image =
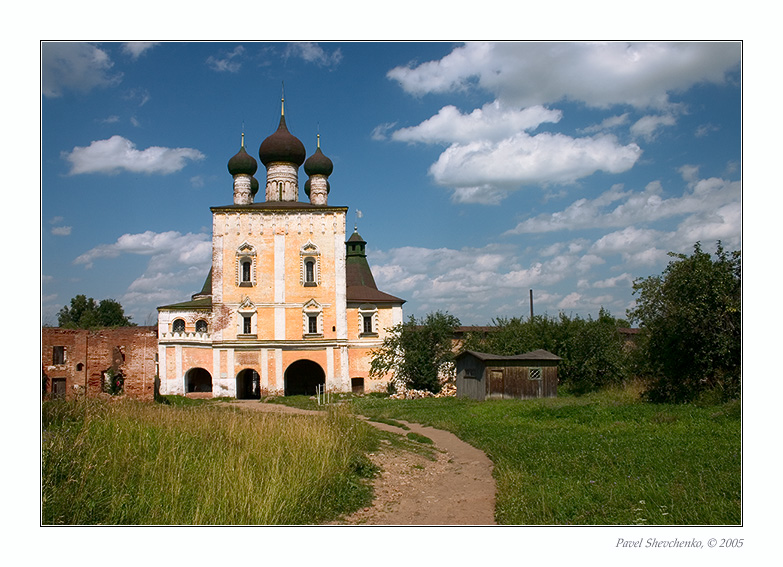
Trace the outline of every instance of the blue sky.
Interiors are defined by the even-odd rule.
[[[41,57],[41,178],[42,320],[55,325],[57,311],[76,294],[119,300],[137,324],[154,324],[157,306],[187,299],[200,288],[211,263],[211,206],[232,203],[232,181],[225,164],[239,148],[242,131],[251,155],[277,125],[284,82],[287,125],[312,155],[320,131],[322,151],[334,161],[329,203],[349,207],[349,232],[355,221],[368,244],[368,257],[380,289],[406,299],[405,314],[420,317],[434,310],[449,311],[465,324],[487,324],[499,316],[527,316],[529,290],[533,289],[536,314],[596,315],[602,306],[620,318],[633,303],[632,280],[663,272],[670,251],[689,253],[697,240],[712,252],[718,239],[729,249],[741,249],[742,112],[741,47],[740,43],[359,43],[111,43],[43,43]]]

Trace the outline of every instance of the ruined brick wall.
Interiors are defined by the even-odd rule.
[[[43,393],[51,395],[65,379],[64,395],[68,398],[84,393],[91,396],[99,394],[103,389],[104,373],[111,370],[124,376],[124,393],[135,398],[152,400],[154,396],[157,344],[157,327],[125,327],[92,331],[44,327],[42,331],[42,353]],[[61,350],[54,347],[64,347],[64,361],[60,356]]]

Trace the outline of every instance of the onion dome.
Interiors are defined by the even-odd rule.
[[[333,170],[333,163],[328,157],[323,154],[320,148],[320,134],[318,137],[318,145],[315,153],[304,162],[304,171],[308,176],[319,175],[330,176]]]
[[[251,155],[246,152],[244,145],[244,134],[242,134],[242,143],[239,152],[230,159],[228,163],[228,171],[233,177],[239,174],[254,175],[258,167],[256,160]]]
[[[251,174],[251,194],[254,198],[257,193],[259,189],[259,183],[257,179],[253,176]]]
[[[309,198],[310,194],[311,185],[311,181],[309,178],[305,183],[304,188],[305,193]],[[326,191],[328,195],[330,192],[330,185],[328,179],[326,182]]]
[[[266,166],[274,162],[281,162],[293,164],[298,167],[302,165],[306,157],[306,151],[302,142],[288,131],[285,120],[284,111],[281,111],[281,116],[279,125],[277,130],[263,141],[259,149],[259,157],[262,163]]]

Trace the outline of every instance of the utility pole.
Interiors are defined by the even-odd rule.
[[[532,321],[534,315],[533,300],[533,290],[531,289],[529,290],[530,306],[530,320]]]

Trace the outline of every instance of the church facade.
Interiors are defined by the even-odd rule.
[[[258,154],[267,174],[262,191],[255,177],[258,162],[246,151],[243,133],[240,151],[227,162],[233,181],[233,204],[212,207],[212,267],[201,291],[185,302],[158,307],[158,367],[161,394],[207,393],[244,399],[272,395],[314,394],[319,386],[336,392],[384,390],[388,377],[370,378],[371,351],[381,345],[387,330],[403,321],[403,300],[378,290],[366,257],[366,243],[355,229],[349,237],[346,232],[347,207],[329,205],[331,160],[321,152],[319,136],[316,150],[307,160],[304,144],[287,130],[283,105],[278,129],[261,143]],[[299,169],[302,165],[307,178],[303,189],[309,200],[299,201]]]

